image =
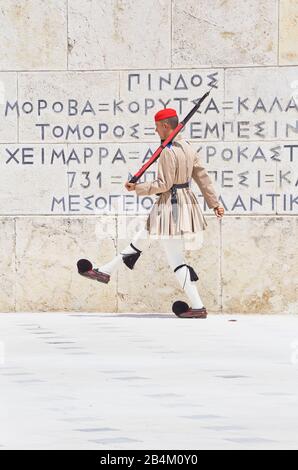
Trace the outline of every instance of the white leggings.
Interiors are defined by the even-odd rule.
[[[190,301],[192,308],[202,308],[203,304],[194,281],[191,281],[190,276],[190,272],[187,266],[183,266],[175,272],[176,276],[180,285],[185,292]],[[170,239],[161,239],[162,244],[164,248],[166,254],[167,260],[172,270],[173,270],[180,265],[185,264],[184,253],[183,254],[184,243],[182,239]]]
[[[112,261],[99,267],[98,269],[111,275],[122,263],[122,254],[133,254],[137,252],[132,248],[134,247],[141,251],[142,251],[148,242],[148,237],[149,233],[146,229],[142,229],[133,237],[132,242],[133,247],[129,244],[126,248],[121,251]],[[194,281],[191,281],[189,268],[186,266],[182,266],[174,273],[182,289],[184,290],[191,304],[190,307],[195,308],[202,308],[203,304]],[[174,272],[174,269],[180,265],[185,264],[184,253],[184,244],[182,238],[165,238],[160,240],[164,249],[167,259],[169,265]]]

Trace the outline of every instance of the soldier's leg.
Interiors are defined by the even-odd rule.
[[[98,268],[99,271],[110,275],[115,271],[116,271],[122,262],[126,264],[126,266],[132,269],[140,255],[148,239],[148,231],[144,228],[137,232],[134,236],[130,244],[126,247],[117,255],[109,262],[103,265]]]
[[[192,269],[185,265],[184,254],[183,250],[184,248],[184,244],[182,239],[164,238],[166,239],[161,239],[167,258],[168,262],[170,266],[173,270],[182,288],[185,292],[190,301],[192,309],[198,309],[203,307],[203,304],[194,281],[190,279],[195,278],[195,274]]]

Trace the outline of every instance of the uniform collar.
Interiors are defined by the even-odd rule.
[[[167,146],[171,146],[171,145],[176,143],[177,142],[181,141],[183,138],[183,136],[179,133],[178,133]]]
[[[173,143],[177,142],[183,139],[183,135],[182,137],[181,133],[178,133],[172,140]]]

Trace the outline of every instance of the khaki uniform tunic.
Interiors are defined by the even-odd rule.
[[[211,181],[205,169],[202,164],[200,157],[190,144],[179,133],[172,141],[172,145],[164,148],[158,159],[157,179],[152,182],[137,183],[135,188],[137,195],[152,195],[161,193],[153,205],[146,222],[146,227],[149,232],[149,238],[182,238],[184,241],[184,248],[191,250],[201,249],[203,241],[203,232],[207,226],[207,221],[203,214],[199,203],[191,188],[177,188],[177,204],[178,216],[176,224],[173,216],[170,189],[173,184],[180,184],[189,181],[193,178],[199,187],[204,198],[209,208],[214,208],[220,204],[218,200]]]

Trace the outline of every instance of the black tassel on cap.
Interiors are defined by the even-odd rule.
[[[190,272],[190,277],[191,281],[197,281],[199,279],[198,276],[192,267],[186,264],[181,264],[183,265],[180,265],[174,269],[174,273],[175,272],[180,268],[184,266],[187,266]]]

